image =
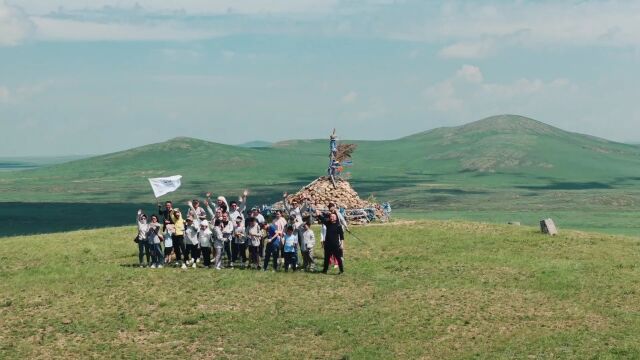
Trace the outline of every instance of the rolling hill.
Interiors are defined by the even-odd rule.
[[[354,185],[366,193],[409,187],[425,182],[461,183],[488,186],[557,186],[575,184],[610,186],[614,183],[637,180],[640,175],[640,151],[638,147],[565,131],[525,117],[508,115],[487,118],[460,127],[440,128],[390,141],[344,141],[358,144],[351,171]],[[24,172],[0,175],[0,195],[9,202],[33,199],[53,201],[98,201],[113,202],[149,200],[149,191],[146,178],[176,174],[184,175],[184,195],[197,196],[206,191],[239,191],[247,186],[256,190],[258,195],[269,196],[302,184],[324,173],[326,168],[327,141],[323,140],[294,140],[277,143],[270,147],[253,148],[225,145],[189,138],[176,138],[165,142]]]
[[[502,221],[508,214],[495,218],[478,217],[476,212],[504,211],[534,211],[537,217],[559,210],[590,209],[604,212],[639,209],[636,191],[640,182],[640,147],[565,131],[526,117],[502,114],[457,127],[438,128],[398,139],[385,141],[349,141],[358,144],[350,169],[352,185],[364,197],[374,194],[380,201],[391,201],[396,209],[436,212],[449,211],[461,212],[475,211],[471,219]],[[283,191],[294,191],[326,172],[328,147],[327,140],[290,140],[259,148],[226,145],[190,138],[176,138],[165,142],[140,147],[129,150],[32,170],[0,173],[0,195],[5,202],[52,202],[93,204],[116,203],[155,203],[146,178],[182,174],[184,186],[169,197],[182,201],[203,195],[206,191],[233,196],[245,188],[251,189],[251,203],[269,203],[277,200]]]

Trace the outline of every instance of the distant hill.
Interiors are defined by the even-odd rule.
[[[41,157],[0,157],[0,171],[22,170],[27,169],[35,169],[44,166],[48,166],[89,157],[89,155],[78,155],[74,156],[63,156]]]
[[[254,148],[260,148],[269,147],[273,145],[271,142],[256,140],[258,141],[252,141],[237,145],[237,146],[241,147]]]
[[[352,141],[358,145],[353,160],[353,167],[345,170],[352,173],[353,186],[364,195],[375,193],[384,197],[407,196],[420,184],[435,183],[497,187],[542,187],[560,184],[611,184],[640,176],[640,147],[568,132],[529,118],[513,115],[502,115],[487,118],[461,126],[435,129],[394,140],[382,141]],[[252,189],[252,195],[264,200],[278,198],[282,191],[293,191],[326,172],[328,145],[326,140],[294,140],[276,143],[269,147],[251,147],[224,145],[191,138],[176,138],[165,142],[34,170],[0,174],[0,195],[7,201],[30,199],[46,201],[128,202],[153,200],[146,178],[179,174],[184,175],[184,185],[174,197],[184,199],[210,191],[217,193],[236,193],[246,187]]]

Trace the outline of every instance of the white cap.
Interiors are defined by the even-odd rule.
[[[203,220],[200,225],[203,226],[207,226],[207,227],[209,226],[209,222],[207,220]]]

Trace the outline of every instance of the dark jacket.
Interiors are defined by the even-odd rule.
[[[340,246],[340,241],[344,241],[344,232],[342,227],[338,221],[331,223],[328,216],[322,216],[318,218],[320,222],[326,226],[325,246]]]

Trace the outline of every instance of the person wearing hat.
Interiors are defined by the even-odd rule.
[[[243,269],[247,260],[246,251],[246,240],[244,220],[242,216],[237,216],[234,221],[233,246],[233,257],[232,262],[235,263],[240,259],[240,265]]]
[[[199,229],[197,235],[198,240],[202,254],[203,258],[203,265],[208,268],[212,267],[211,266],[211,254],[212,236],[212,232],[209,227],[209,223],[206,219],[200,222]]]

